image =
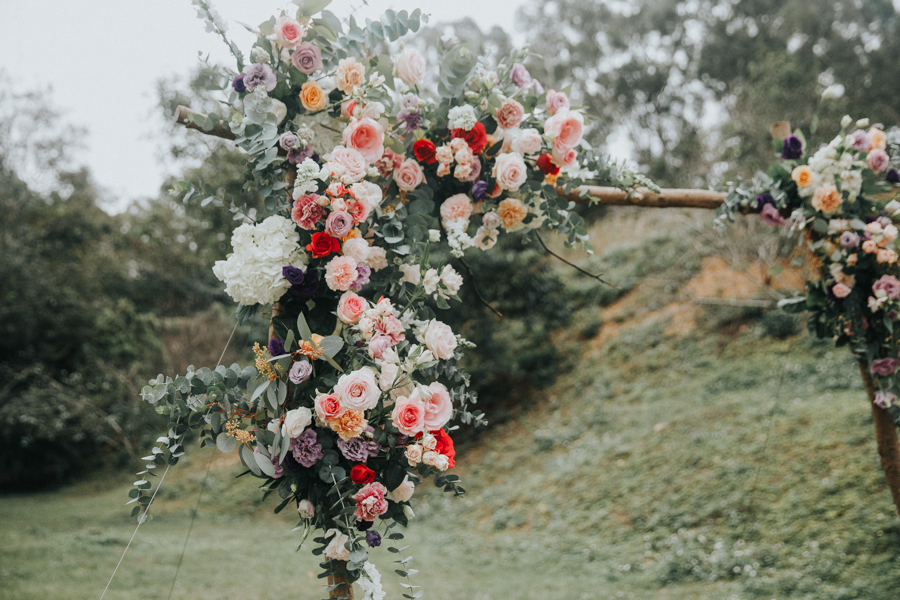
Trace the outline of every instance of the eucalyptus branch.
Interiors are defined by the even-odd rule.
[[[622,289],[616,285],[604,280],[600,275],[591,273],[587,271],[556,253],[550,250],[542,238],[539,231],[535,230],[534,232],[539,242],[546,252],[580,272],[588,276],[616,289]]]

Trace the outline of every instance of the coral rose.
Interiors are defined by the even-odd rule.
[[[424,182],[424,173],[420,165],[413,159],[405,159],[393,173],[393,178],[401,191],[408,192],[413,190]]]
[[[322,420],[336,419],[344,413],[345,409],[335,394],[318,395],[314,401],[314,407],[318,418]]]
[[[425,408],[424,403],[416,394],[409,397],[402,397],[398,398],[394,406],[391,417],[394,425],[400,432],[406,435],[413,436],[424,431]]]
[[[340,59],[336,75],[336,87],[342,92],[346,94],[350,94],[354,88],[364,83],[365,79],[365,67],[353,57],[349,57],[344,59]]]
[[[352,257],[344,256],[334,257],[327,265],[325,276],[326,282],[329,288],[335,291],[348,291],[358,277],[357,267],[357,263]]]
[[[582,139],[584,127],[584,119],[581,113],[567,109],[563,109],[545,121],[544,129],[545,133],[553,136],[556,143],[565,148],[572,148],[578,144]]]
[[[317,81],[307,81],[302,85],[299,97],[302,105],[307,111],[314,112],[323,110],[327,104],[327,98],[324,91]]]
[[[462,219],[468,221],[473,211],[473,206],[468,196],[464,194],[456,194],[446,199],[442,204],[440,208],[440,213],[443,221],[448,222]]]
[[[425,412],[425,417],[424,421],[426,429],[430,431],[442,428],[451,418],[453,411],[452,401],[449,392],[445,386],[438,382],[434,382],[429,385],[431,392],[430,398],[424,400]]]
[[[356,149],[369,164],[373,164],[381,158],[384,153],[384,128],[377,122],[369,118],[354,119],[344,130],[342,136],[342,141],[346,147]]]
[[[816,190],[813,199],[811,203],[813,208],[826,214],[830,214],[838,210],[844,200],[836,188],[833,184],[826,184]]]
[[[303,27],[294,19],[283,14],[276,22],[274,29],[277,41],[287,48],[292,48],[301,42],[304,32]]]

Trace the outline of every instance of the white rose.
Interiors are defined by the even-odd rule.
[[[535,129],[531,128],[522,130],[518,137],[513,141],[512,146],[513,151],[523,155],[529,155],[539,153],[542,146],[542,139],[541,134]]]
[[[371,269],[376,272],[388,266],[385,249],[377,246],[369,247],[369,254],[366,262]]]
[[[400,283],[408,282],[415,286],[418,285],[421,278],[420,266],[416,264],[405,264],[398,267],[403,274],[403,277],[401,278]]]
[[[349,551],[344,547],[349,538],[336,529],[329,529],[325,534],[325,539],[334,536],[330,543],[325,547],[324,554],[326,557],[334,560],[347,561],[349,557]]]
[[[456,337],[453,333],[451,327],[444,323],[436,320],[431,320],[425,330],[423,336],[425,345],[437,359],[446,360],[453,357],[453,353],[457,345]]]
[[[370,252],[370,247],[365,239],[359,238],[351,238],[343,243],[342,247],[343,255],[351,257],[359,263],[364,263],[369,258]]]
[[[407,47],[401,53],[395,61],[395,72],[400,79],[409,86],[414,86],[420,84],[424,79],[426,65],[425,60],[421,53],[413,47]]]
[[[291,439],[297,438],[312,422],[312,414],[310,409],[305,407],[301,407],[296,409],[288,411],[285,415],[285,429],[288,436]]]
[[[413,495],[415,487],[415,483],[414,485],[407,475],[401,484],[397,488],[386,495],[388,499],[398,503],[409,501]]]

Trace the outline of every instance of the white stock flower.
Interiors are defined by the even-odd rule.
[[[386,593],[383,589],[381,583],[381,576],[374,565],[366,561],[363,566],[364,573],[357,581],[357,583],[363,591],[364,595],[362,600],[384,600]]]

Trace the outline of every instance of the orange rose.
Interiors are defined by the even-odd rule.
[[[815,193],[811,205],[818,211],[828,214],[835,212],[839,208],[843,201],[842,197],[834,185],[828,184],[820,187]]]
[[[307,81],[302,86],[300,94],[300,99],[303,106],[307,111],[314,112],[322,110],[327,106],[327,99],[324,91],[317,81]]]
[[[807,187],[813,183],[814,176],[810,166],[802,165],[797,167],[791,172],[791,177],[801,189]]]

